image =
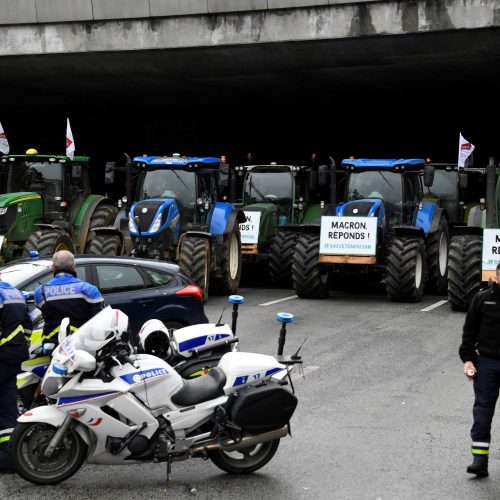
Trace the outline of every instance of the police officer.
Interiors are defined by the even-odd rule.
[[[24,296],[21,292],[7,283],[0,281],[0,322],[1,326],[0,335],[0,473],[13,473],[9,452],[9,440],[18,416],[17,405],[17,392],[16,377],[20,370],[21,363],[29,358],[28,341],[31,331],[31,324]]]
[[[459,355],[464,364],[464,373],[468,380],[473,380],[475,399],[473,410],[473,424],[471,430],[473,463],[467,467],[467,472],[479,476],[488,476],[488,460],[491,437],[490,431],[496,403],[499,395],[500,381],[500,263],[496,269],[496,282],[486,289],[479,291],[472,301],[467,313],[463,329],[462,342],[459,349]]]
[[[44,321],[44,326],[42,336],[42,343],[52,342],[57,343],[57,334],[59,333],[61,321],[68,316],[70,320],[70,328],[72,332],[76,330],[100,311],[104,304],[101,294],[95,286],[76,278],[76,268],[73,254],[65,249],[55,253],[53,257],[52,271],[54,272],[54,278],[44,285],[39,286],[35,291],[35,303],[41,311]]]

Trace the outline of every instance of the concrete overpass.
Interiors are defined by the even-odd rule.
[[[256,149],[266,153],[278,150],[294,155],[301,149],[332,149],[342,154],[433,154],[437,149],[445,160],[455,155],[459,130],[486,155],[500,155],[496,132],[483,125],[489,113],[498,117],[497,91],[500,72],[500,0],[412,0],[390,1],[362,0],[347,2],[339,0],[3,0],[0,15],[0,91],[3,96],[0,117],[14,147],[24,148],[26,140],[39,139],[57,148],[52,131],[68,113],[91,155],[122,148],[125,142],[135,153],[143,150],[211,153]]]

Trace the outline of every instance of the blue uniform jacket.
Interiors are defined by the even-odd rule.
[[[31,334],[31,324],[25,299],[21,292],[6,282],[0,282],[0,363],[12,364],[16,365],[28,359],[28,344],[27,340]]]
[[[59,331],[61,322],[65,317],[69,317],[71,329],[76,330],[100,311],[104,304],[103,299],[97,287],[81,280],[69,273],[61,272],[46,284],[39,286],[35,291],[35,303],[42,313],[44,324],[42,342],[48,341],[57,343],[56,335]]]

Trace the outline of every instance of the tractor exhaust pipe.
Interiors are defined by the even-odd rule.
[[[257,435],[245,435],[239,442],[232,439],[228,439],[223,441],[210,440],[199,444],[191,449],[192,456],[200,455],[213,450],[233,451],[253,446],[285,437],[289,433],[288,424],[279,429]]]

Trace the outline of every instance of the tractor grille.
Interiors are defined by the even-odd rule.
[[[149,229],[153,221],[158,209],[164,202],[162,201],[145,201],[136,205],[134,209],[134,217],[137,216],[139,217],[139,230],[142,232],[147,232]],[[147,209],[147,213],[143,213],[143,209]],[[168,212],[168,210],[165,211]]]
[[[14,222],[16,218],[17,212],[17,205],[12,205],[7,208],[6,213],[0,216],[0,234],[6,234]]]
[[[343,216],[367,216],[370,210],[374,204],[373,202],[354,202],[347,203],[343,211]],[[357,209],[357,212],[353,211]]]

